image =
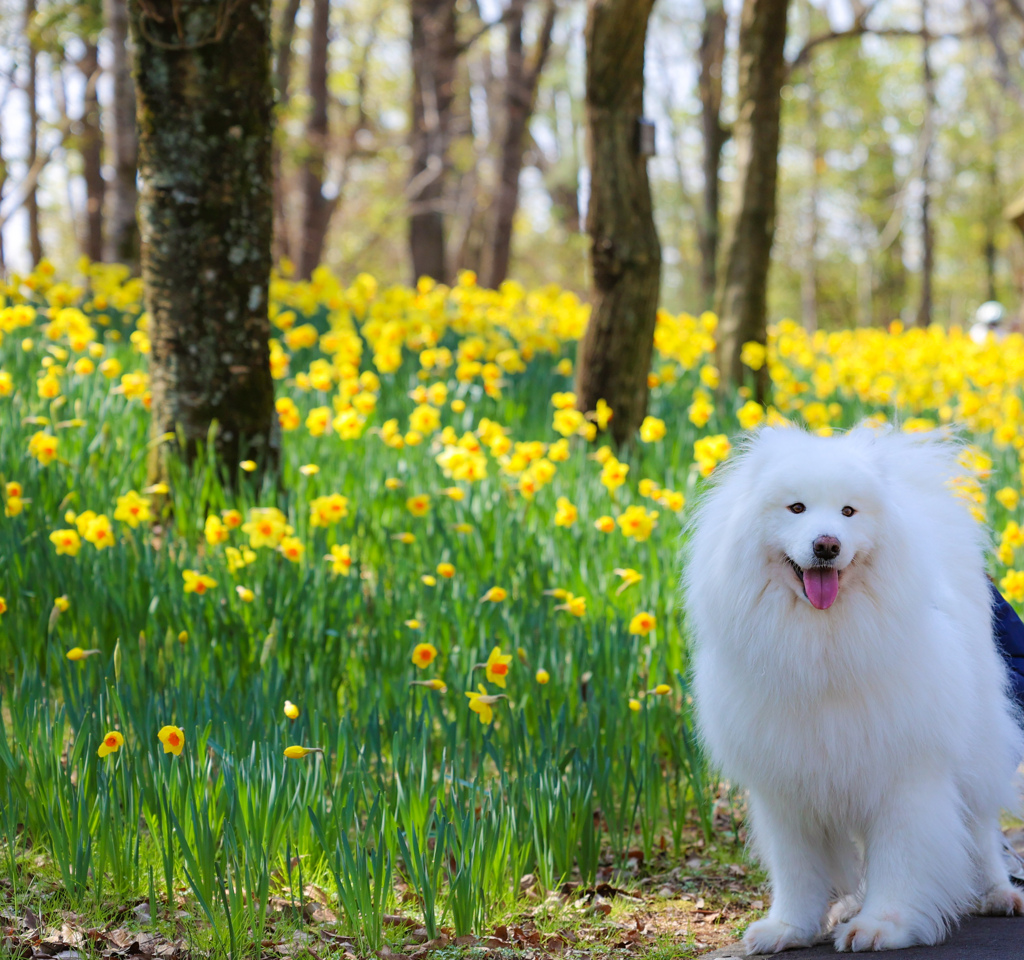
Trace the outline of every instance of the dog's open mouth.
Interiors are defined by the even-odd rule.
[[[805,595],[809,601],[816,609],[823,610],[828,609],[835,601],[839,591],[840,571],[834,566],[830,564],[817,565],[806,569],[801,567],[787,555],[786,559],[801,582]]]

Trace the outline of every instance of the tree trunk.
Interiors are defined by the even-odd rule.
[[[328,64],[330,21],[330,0],[313,0],[313,15],[311,28],[308,76],[308,93],[311,103],[311,110],[306,126],[305,156],[301,176],[303,203],[303,215],[299,261],[299,276],[308,280],[320,260],[327,229],[331,204],[323,195],[328,135]]]
[[[992,209],[987,212],[985,220],[985,236],[983,246],[983,256],[985,264],[987,300],[998,300],[997,289],[997,257],[996,232],[999,214],[1001,192],[996,157],[993,153],[988,169],[990,205]],[[991,142],[994,152],[997,141],[994,136]]]
[[[531,64],[527,64],[524,53],[522,31],[526,0],[512,0],[506,24],[507,36],[505,90],[505,129],[502,144],[499,184],[494,202],[494,213],[483,284],[496,289],[508,276],[513,228],[519,198],[519,181],[525,152],[527,127],[534,110],[539,79],[550,49],[556,10],[555,0],[548,0],[543,23]]]
[[[924,138],[926,138],[921,167],[922,196],[921,204],[922,260],[921,293],[916,321],[918,326],[926,327],[931,323],[933,302],[934,244],[934,232],[931,215],[931,164],[935,119],[935,92],[934,77],[931,62],[931,43],[928,31],[928,0],[921,0],[923,89],[925,102]]]
[[[139,245],[138,227],[136,218],[138,149],[135,118],[135,94],[128,48],[128,12],[126,0],[104,0],[105,17],[111,38],[113,95],[109,115],[111,119],[111,149],[114,178],[111,185],[112,201],[107,222],[107,259],[129,265],[134,271],[138,269]]]
[[[820,172],[824,165],[824,159],[821,148],[821,130],[820,105],[816,77],[808,70],[806,83],[809,90],[807,105],[808,116],[805,136],[808,141],[811,162],[807,190],[807,216],[805,249],[801,282],[801,302],[803,322],[806,331],[813,332],[818,329],[818,291],[819,285],[817,251],[819,235],[819,210]],[[867,295],[868,315],[870,315],[870,284]]]
[[[701,38],[699,87],[703,141],[703,203],[702,218],[698,225],[698,237],[701,259],[701,291],[704,308],[711,309],[714,304],[717,282],[717,263],[720,235],[720,170],[722,150],[729,136],[729,131],[721,124],[722,86],[722,72],[725,59],[727,16],[720,0],[707,0]]]
[[[445,233],[443,205],[449,164],[448,148],[450,144],[456,60],[458,55],[456,0],[410,0],[413,91],[411,144],[412,162],[408,193],[412,210],[409,221],[409,239],[414,281],[425,275],[442,282],[447,278]]]
[[[146,306],[151,318],[152,429],[155,438],[175,430],[185,445],[178,452],[191,462],[216,421],[215,451],[228,481],[235,481],[240,460],[253,458],[265,471],[276,467],[280,442],[269,362],[268,294],[272,220],[271,174],[272,92],[270,77],[270,0],[237,0],[233,3],[212,4],[199,0],[129,0],[138,101],[142,262]],[[149,469],[153,478],[164,476],[170,443],[156,445]]]
[[[292,44],[301,0],[287,0],[281,19],[277,43],[274,74],[274,85],[277,112],[281,112],[286,108],[290,98],[290,85],[292,65]],[[289,220],[287,210],[283,155],[279,130],[272,148],[273,193],[274,213],[273,244],[274,258],[277,263],[285,258],[292,259],[293,255],[290,239]]]
[[[744,0],[739,39],[739,80],[738,113],[734,128],[737,153],[737,182],[739,186],[739,208],[729,235],[724,273],[718,296],[719,329],[718,360],[724,382],[741,383],[745,372],[739,356],[743,343],[751,341],[766,343],[767,283],[775,227],[777,170],[780,127],[781,90],[786,74],[784,51],[789,0]],[[763,395],[768,385],[764,366],[757,381],[759,395]]]
[[[85,45],[85,52],[78,65],[86,84],[78,143],[83,163],[83,177],[86,188],[85,234],[83,252],[91,261],[102,261],[104,254],[103,226],[105,183],[102,172],[102,158],[103,138],[100,123],[100,107],[96,91],[96,82],[93,78],[99,69],[97,44],[88,41]]]
[[[39,124],[37,98],[37,54],[34,36],[34,18],[36,10],[35,0],[26,0],[24,29],[27,40],[27,74],[25,91],[28,103],[29,137],[27,156],[27,166],[30,178],[30,185],[24,202],[28,219],[29,247],[33,266],[38,265],[43,256],[40,236],[37,186],[38,176],[33,178],[32,174],[38,161],[38,130]]]
[[[578,351],[576,390],[581,411],[595,410],[599,399],[604,399],[614,412],[610,430],[617,445],[633,437],[647,411],[649,373],[660,283],[661,251],[653,217],[646,159],[638,150],[638,122],[643,110],[644,52],[647,27],[654,0],[590,0],[585,34],[587,54],[586,81],[587,153],[592,179],[587,219],[594,282],[593,311]]]

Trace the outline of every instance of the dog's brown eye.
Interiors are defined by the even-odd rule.
[[[843,506],[841,513],[846,517],[852,517],[857,511],[850,506]]]
[[[799,502],[797,502],[788,506],[788,508],[791,512],[795,514],[799,514],[804,512],[806,508],[804,504]]]

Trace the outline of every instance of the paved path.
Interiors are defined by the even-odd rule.
[[[808,949],[788,951],[782,954],[758,955],[779,957],[785,960],[820,960],[824,958],[877,956],[878,960],[1024,960],[1024,918],[1005,918],[977,917],[967,921],[943,944],[931,947],[921,947],[867,954],[837,954],[832,943],[824,943]],[[745,958],[741,946],[738,944],[703,955],[702,960],[723,959],[728,957]]]

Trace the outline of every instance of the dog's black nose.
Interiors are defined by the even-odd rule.
[[[841,543],[836,537],[830,536],[819,536],[813,543],[813,551],[816,558],[822,560],[833,560],[839,555],[841,548]]]

